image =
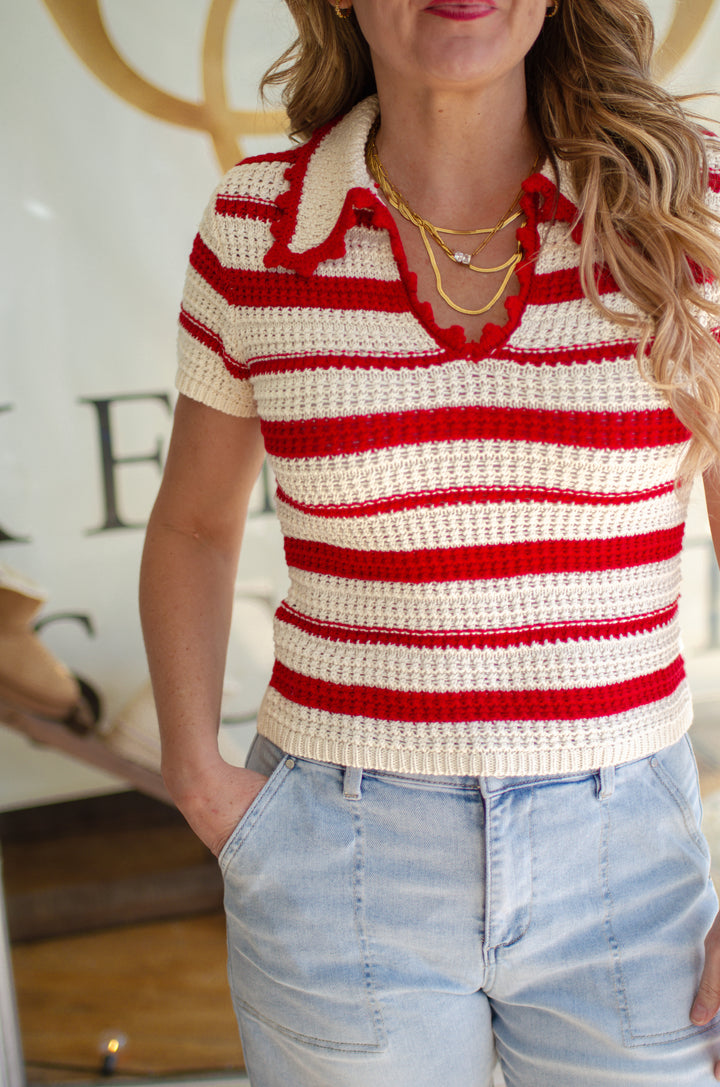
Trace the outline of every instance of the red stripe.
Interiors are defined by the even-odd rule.
[[[578,211],[576,205],[561,193],[550,179],[539,173],[535,173],[522,183],[523,190],[527,194],[535,194],[538,198],[538,213],[541,221],[554,220],[571,223],[575,221]],[[522,202],[525,207],[525,201]]]
[[[545,348],[519,349],[510,344],[500,348],[495,353],[496,358],[534,366],[585,364],[636,358],[638,350],[638,342],[631,340],[618,340],[569,347],[561,344]]]
[[[285,556],[290,567],[314,573],[341,578],[409,584],[441,583],[450,581],[507,578],[525,575],[623,569],[667,560],[680,553],[684,529],[681,525],[673,528],[626,537],[585,540],[545,540],[448,548],[426,549],[403,552],[359,550],[289,537],[285,537]]]
[[[528,299],[528,305],[543,305],[580,300],[586,298],[581,283],[579,267],[574,267],[547,273],[535,273]],[[618,288],[609,271],[604,268],[597,268],[596,273],[597,288],[600,294],[616,293]]]
[[[632,492],[603,493],[535,487],[483,487],[449,488],[436,491],[418,492],[406,495],[391,495],[361,502],[338,505],[319,505],[299,501],[291,497],[279,485],[276,490],[276,497],[289,507],[316,517],[335,519],[380,515],[397,511],[435,508],[464,504],[494,504],[515,502],[567,504],[577,506],[612,506],[634,504],[674,492],[674,482],[669,482],[644,491]]]
[[[270,685],[291,702],[319,710],[387,721],[405,721],[414,723],[531,720],[575,720],[616,714],[658,701],[672,694],[685,677],[682,658],[678,657],[671,665],[656,672],[626,681],[594,687],[553,690],[431,692],[407,692],[365,686],[340,684],[301,675],[276,661]]]
[[[213,252],[198,235],[191,254],[191,265],[209,282],[223,285],[223,295],[229,303],[250,306],[290,306],[310,308],[379,312],[410,312],[407,294],[401,280],[388,281],[371,278],[332,276],[305,277],[283,271],[276,272],[269,269],[254,271],[222,266]],[[584,297],[578,267],[534,276],[528,300],[529,305],[543,305],[580,300]],[[607,272],[598,275],[598,286],[601,294],[616,292],[617,286]],[[251,217],[261,218],[259,214]]]
[[[294,273],[270,271],[247,271],[228,269],[226,281],[226,298],[231,304],[247,307],[283,307],[390,313],[409,313],[407,296],[401,281],[393,281],[316,275],[308,278]]]
[[[218,214],[225,217],[233,217],[270,222],[276,220],[279,216],[280,212],[274,203],[265,202],[250,198],[225,194],[220,194],[216,200],[215,209]]]
[[[720,172],[713,170],[709,171],[708,181],[710,190],[715,193],[720,192]]]
[[[193,317],[187,310],[181,308],[179,319],[180,326],[195,340],[211,350],[220,357],[229,373],[235,378],[249,378],[249,372],[244,364],[237,361],[226,351],[222,338],[216,333]]]
[[[195,237],[189,259],[190,266],[217,292],[223,296],[226,274],[226,269],[213,252],[205,243],[199,232]]]
[[[578,412],[471,406],[438,408],[335,418],[263,421],[262,428],[268,453],[285,458],[299,458],[355,454],[372,450],[425,443],[470,440],[491,440],[539,442],[602,449],[633,449],[676,444],[686,440],[688,433],[669,408],[643,412]]]
[[[450,352],[436,346],[435,350],[419,354],[394,353],[366,355],[354,354],[306,355],[302,353],[252,357],[252,369],[254,374],[272,374],[309,370],[356,369],[411,370],[436,366],[459,357],[456,351]],[[539,366],[595,363],[621,359],[635,359],[638,347],[637,341],[610,341],[583,346],[521,349],[508,345],[496,350],[494,357],[516,363]]]
[[[256,198],[227,194],[220,194],[216,201],[215,209],[218,214],[226,217],[235,218],[251,219],[270,222],[277,220],[281,216],[281,211],[274,202],[263,201]],[[355,225],[375,230],[374,221],[374,208],[359,208],[354,210]]]
[[[364,370],[380,369],[385,370],[412,370],[436,366],[456,357],[437,347],[435,350],[422,355],[406,354],[392,354],[354,355],[337,354],[327,355],[314,355],[292,354],[252,357],[252,372],[257,375],[298,372],[309,370],[357,369]]]
[[[224,266],[198,234],[191,252],[190,262],[195,271],[213,287],[230,305],[248,307],[268,307],[330,309],[392,313],[409,312],[407,294],[400,280],[390,281],[345,277],[323,276],[305,277],[297,274],[267,269],[252,271]]]
[[[306,617],[283,602],[275,613],[277,619],[309,635],[329,641],[355,644],[437,649],[497,649],[563,642],[628,637],[650,632],[667,625],[678,615],[678,603],[648,614],[604,621],[581,621],[492,630],[440,631],[417,631],[395,628],[377,628],[325,622]]]

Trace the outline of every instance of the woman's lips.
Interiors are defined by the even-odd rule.
[[[449,19],[464,21],[472,20],[485,17],[496,10],[496,5],[490,0],[431,0],[424,10],[428,13]]]

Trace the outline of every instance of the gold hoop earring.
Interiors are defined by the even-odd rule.
[[[552,18],[558,14],[559,8],[559,0],[554,0],[553,5],[546,9],[546,19]]]
[[[351,14],[352,10],[352,5],[346,8],[341,7],[340,0],[334,0],[334,10],[337,17],[343,19],[349,18]]]

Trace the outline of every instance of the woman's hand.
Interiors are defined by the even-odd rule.
[[[248,503],[265,454],[258,420],[227,415],[180,395],[162,482],[148,525],[141,572],[141,614],[162,743],[162,774],[170,795],[203,842],[217,854],[265,781],[258,775],[227,765],[218,754],[218,723],[221,717],[223,680],[234,596],[237,560]]]
[[[233,766],[220,760],[211,770],[202,773],[190,771],[191,781],[184,783],[179,782],[176,775],[165,771],[165,781],[172,798],[194,832],[217,858],[237,825],[267,782],[267,777],[254,771]]]
[[[690,1016],[692,1022],[700,1027],[709,1022],[720,1009],[720,914],[719,912],[705,939],[705,961],[697,995],[694,1002]],[[715,1078],[720,1080],[720,1061],[716,1061],[714,1069]]]

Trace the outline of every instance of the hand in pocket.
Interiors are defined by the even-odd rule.
[[[267,782],[267,776],[222,762],[203,775],[198,775],[180,797],[174,796],[175,802],[194,832],[217,858],[235,828]]]

